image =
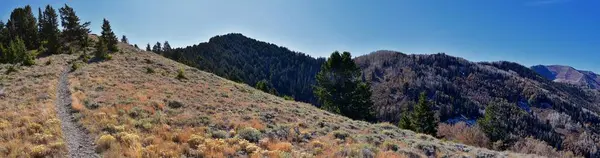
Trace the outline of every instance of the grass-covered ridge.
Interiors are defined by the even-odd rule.
[[[26,67],[24,66],[20,67],[7,64],[0,64],[0,157],[13,157],[28,156],[32,157],[41,156],[55,156],[59,157],[66,153],[65,141],[63,140],[61,126],[61,121],[57,118],[55,104],[58,79],[59,75],[67,64],[73,57],[68,55],[57,55],[53,56],[36,59],[37,65]]]
[[[361,121],[356,121],[324,111],[308,104],[290,101],[263,92],[246,85],[226,80],[218,76],[195,69],[165,58],[153,53],[140,51],[127,45],[120,45],[123,53],[115,53],[110,61],[84,64],[70,75],[70,82],[73,101],[73,108],[77,110],[80,121],[92,134],[96,135],[97,150],[107,157],[178,157],[182,155],[193,156],[234,156],[311,157],[361,157],[367,155],[380,157],[445,156],[515,156],[514,154],[487,150],[439,140],[430,136],[399,129],[394,125],[385,123],[373,124]],[[183,73],[186,78],[176,77]]]

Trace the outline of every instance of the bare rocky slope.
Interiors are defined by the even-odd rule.
[[[600,75],[593,72],[589,71],[578,70],[574,68],[569,66],[557,65],[537,65],[530,68],[548,79],[556,82],[565,83],[571,84],[587,88],[600,90]]]

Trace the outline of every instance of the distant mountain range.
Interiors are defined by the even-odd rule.
[[[530,68],[535,71],[544,77],[548,79],[556,82],[572,84],[578,86],[585,87],[593,89],[600,89],[600,75],[593,72],[589,71],[578,70],[574,68],[569,66],[557,65],[537,65]]]

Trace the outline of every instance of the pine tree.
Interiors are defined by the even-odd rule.
[[[42,39],[43,39],[42,30],[43,26],[41,26],[45,23],[44,21],[44,17],[43,17],[41,8],[38,7],[38,28],[39,38]]]
[[[96,44],[96,52],[94,54],[96,59],[97,58],[99,60],[110,60],[111,58],[111,57],[108,52],[109,51],[108,48],[107,43],[106,43],[104,38],[100,38]]]
[[[21,63],[28,66],[34,64],[34,58],[33,54],[27,52],[27,50],[26,46],[24,42],[20,37],[16,37],[15,40],[10,41],[8,48],[4,51],[6,51],[6,61],[7,63],[16,64]]]
[[[121,39],[121,42],[124,43],[129,44],[128,38],[124,35],[123,35]]]
[[[488,137],[492,141],[499,141],[497,140],[505,141],[509,140],[511,136],[518,135],[520,131],[530,130],[531,126],[526,125],[531,123],[523,120],[528,120],[526,116],[530,116],[526,112],[515,105],[509,103],[504,100],[495,100],[490,103],[486,108],[484,117],[478,120],[478,124],[479,124],[483,131]]]
[[[14,9],[10,16],[7,26],[9,31],[10,39],[14,41],[18,37],[25,42],[26,48],[30,50],[37,49],[39,45],[38,38],[38,27],[37,23],[30,6],[28,5],[23,8],[18,8]]]
[[[371,92],[368,84],[364,83],[361,79],[360,69],[358,67],[353,61],[349,52],[345,52],[342,54],[336,51],[330,57],[322,66],[321,71],[316,75],[317,84],[314,91],[315,94],[321,103],[321,109],[322,108],[331,112],[341,114],[350,118],[358,120],[374,121],[374,116],[373,103],[370,98],[371,96]]]
[[[159,43],[158,41],[153,47],[152,51],[155,53],[156,53],[160,54],[161,50],[162,50],[161,45],[160,41]]]
[[[9,40],[8,41],[9,36],[8,33],[8,29],[6,27],[4,22],[0,20],[0,45],[5,45],[7,44]]]
[[[435,135],[437,132],[437,120],[435,117],[435,113],[429,101],[427,101],[427,97],[425,92],[422,92],[419,97],[419,100],[412,113],[412,126],[415,130],[415,132],[424,133],[432,135]]]
[[[103,41],[109,51],[115,52],[118,51],[118,47],[117,46],[118,40],[111,28],[110,23],[108,20],[104,19],[103,22],[102,28],[101,37],[104,41]]]
[[[167,52],[167,53],[171,51],[172,49],[169,43],[167,42],[169,41],[165,41],[163,47],[163,52]]]
[[[63,27],[63,38],[67,43],[71,43],[78,44],[81,46],[86,46],[88,41],[88,35],[90,32],[89,28],[90,22],[86,22],[82,24],[80,24],[80,20],[73,9],[74,8],[72,8],[65,4],[65,6],[59,9],[61,20],[61,24]]]
[[[134,47],[139,50],[139,48],[137,44],[134,44]]]
[[[410,130],[415,130],[413,126],[412,127],[411,117],[411,113],[407,110],[409,109],[404,109],[401,114],[401,117],[399,123],[399,128]]]
[[[40,19],[40,40],[45,45],[41,45],[46,48],[47,48],[49,52],[53,54],[57,54],[59,51],[61,47],[60,40],[60,31],[58,27],[58,16],[55,9],[51,6],[47,5],[43,13],[39,19]]]
[[[7,58],[8,52],[3,43],[0,42],[0,63],[8,63],[8,59]]]
[[[150,48],[149,42],[146,47],[146,51],[151,51],[151,46]]]

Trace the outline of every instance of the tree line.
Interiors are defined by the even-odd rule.
[[[82,22],[73,8],[66,4],[57,11],[50,5],[46,5],[43,9],[38,7],[38,14],[36,19],[31,6],[27,5],[23,7],[16,8],[12,11],[8,20],[6,23],[0,20],[0,63],[8,63],[16,65],[23,65],[27,66],[35,64],[35,58],[39,56],[66,53],[73,53],[84,48],[96,45],[96,57],[103,59],[109,58],[108,52],[113,52],[117,51],[117,39],[110,26],[108,20],[104,19],[102,27],[102,34],[97,44],[93,43],[88,36],[90,32],[90,22]]]

